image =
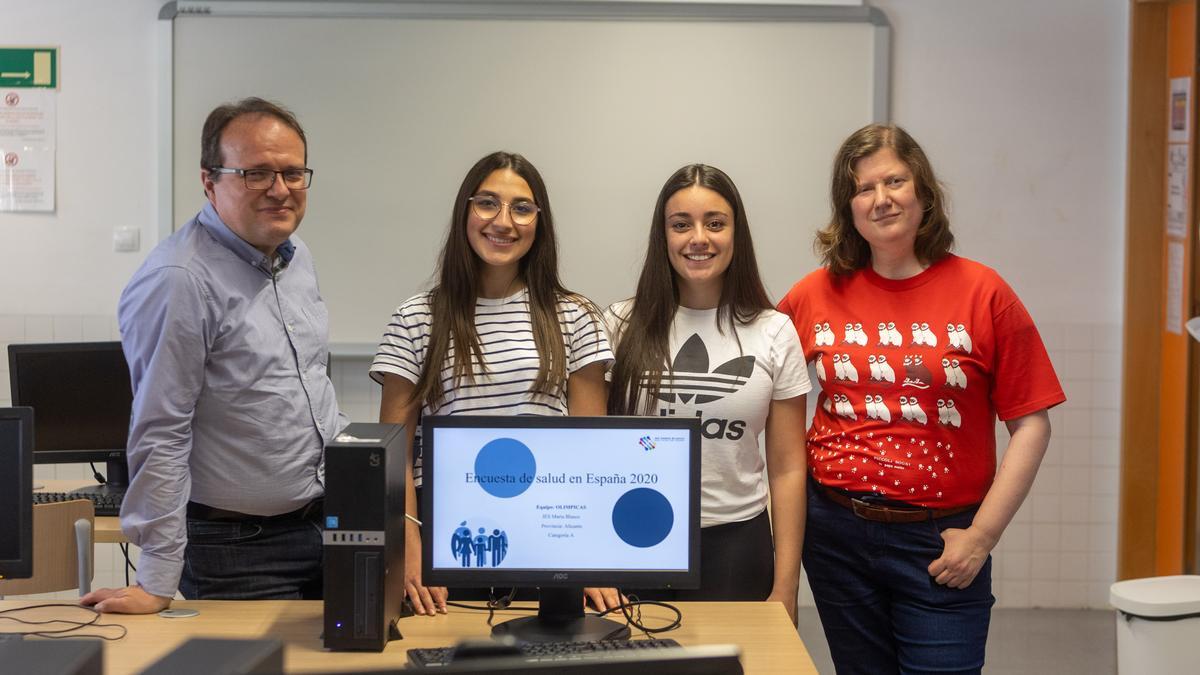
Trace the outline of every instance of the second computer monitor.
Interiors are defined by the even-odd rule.
[[[11,392],[14,405],[32,407],[35,411],[35,435],[34,462],[41,463],[106,462],[108,483],[119,491],[129,481],[125,458],[132,398],[129,372],[120,342],[24,344],[12,344],[8,347]]]
[[[541,589],[541,618],[516,633],[526,639],[600,639],[613,629],[599,627],[599,634],[568,625],[579,615],[582,587],[655,588],[695,588],[699,582],[699,537],[700,431],[698,419],[637,417],[541,417],[433,416],[424,419],[422,438],[423,470],[423,582],[452,587],[536,586]]]

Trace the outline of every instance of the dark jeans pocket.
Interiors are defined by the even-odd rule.
[[[197,520],[189,519],[187,523],[187,533],[189,545],[218,545],[233,544],[250,540],[262,533],[263,529],[261,525],[254,523]]]

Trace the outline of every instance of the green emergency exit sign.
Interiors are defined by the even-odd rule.
[[[0,88],[57,88],[58,60],[57,48],[50,47],[34,48],[0,48]]]

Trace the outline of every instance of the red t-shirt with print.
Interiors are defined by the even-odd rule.
[[[821,268],[795,284],[777,308],[794,319],[808,362],[813,362],[823,391],[807,439],[809,470],[820,484],[857,492],[869,492],[929,508],[951,508],[981,502],[995,476],[995,419],[1011,420],[1061,403],[1066,399],[1036,327],[1022,302],[993,269],[951,254],[914,277],[901,280],[884,279],[868,267],[840,278]]]

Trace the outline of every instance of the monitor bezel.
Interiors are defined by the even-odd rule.
[[[17,559],[0,558],[0,578],[9,579],[29,578],[33,571],[33,515],[32,476],[34,436],[34,412],[32,408],[19,406],[0,408],[0,420],[17,420],[20,437],[18,443],[18,465],[17,490],[18,508],[17,517],[22,525],[19,535]],[[7,467],[0,467],[1,470],[7,471]]]
[[[420,491],[422,556],[422,583],[427,585],[463,588],[518,586],[554,587],[594,586],[649,589],[668,588],[697,588],[700,582],[700,497],[701,427],[699,418],[615,416],[601,417],[555,416],[425,416],[422,422],[421,452],[422,456],[422,485]],[[690,500],[688,518],[688,568],[684,570],[570,569],[522,569],[472,568],[468,571],[432,567],[433,534],[436,528],[432,511],[435,471],[432,459],[436,453],[434,428],[618,429],[670,430],[689,433],[689,490]]]
[[[19,383],[22,368],[20,359],[27,355],[70,352],[119,352],[124,362],[123,349],[120,341],[97,341],[93,342],[49,343],[14,343],[8,345],[8,353],[11,399],[14,406],[35,407],[25,399]],[[53,464],[95,462],[125,462],[126,447],[112,448],[43,449],[34,446],[34,462],[38,464]]]

